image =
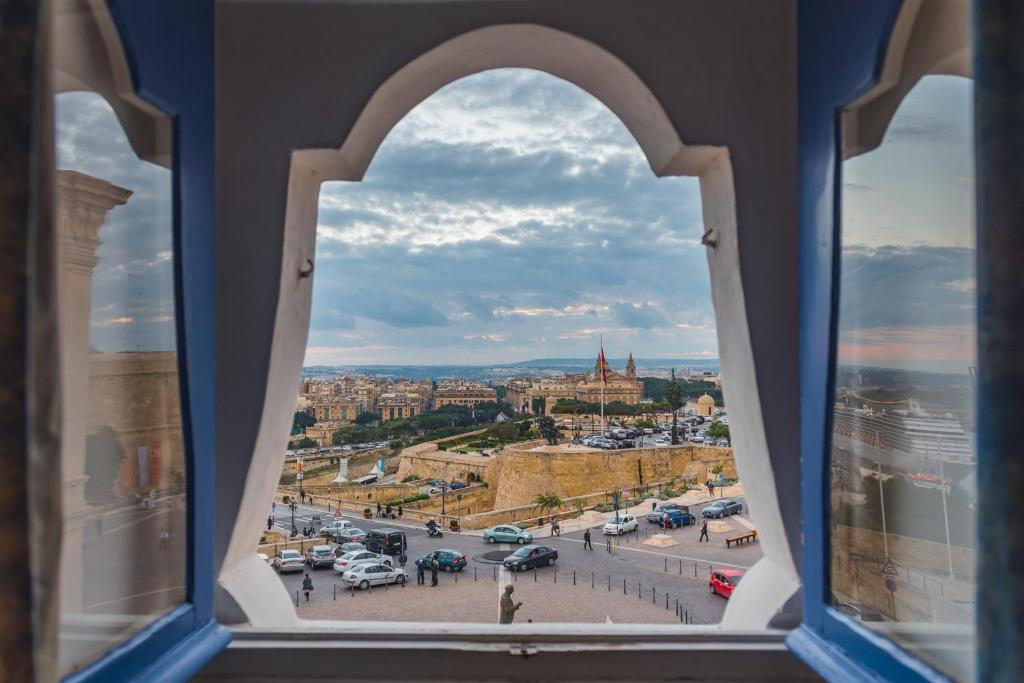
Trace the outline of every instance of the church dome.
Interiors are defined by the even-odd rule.
[[[715,401],[709,394],[705,394],[697,399],[697,405],[706,406],[715,406]]]

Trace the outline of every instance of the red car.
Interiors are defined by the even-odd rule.
[[[712,572],[709,584],[711,593],[720,595],[726,598],[730,597],[744,575],[743,571],[735,569],[720,569]]]

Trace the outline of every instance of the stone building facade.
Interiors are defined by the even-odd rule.
[[[643,383],[637,378],[635,362],[630,352],[625,370],[621,372],[613,370],[605,361],[603,375],[600,356],[595,363],[594,373],[568,374],[552,378],[516,378],[508,382],[506,398],[517,412],[533,413],[537,411],[534,403],[543,398],[545,413],[549,413],[553,405],[560,399],[599,403],[603,394],[605,403],[621,402],[630,405],[637,405],[643,400],[644,392]]]

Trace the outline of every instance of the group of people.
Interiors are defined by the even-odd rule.
[[[430,566],[431,580],[431,586],[438,586],[438,581],[439,563],[435,554],[431,556]],[[421,564],[417,562],[417,585],[425,585],[425,576],[426,568]]]
[[[389,503],[384,506],[379,502],[376,505],[376,516],[391,519],[402,519],[403,511],[401,504],[397,506],[397,518],[393,511],[392,505]]]

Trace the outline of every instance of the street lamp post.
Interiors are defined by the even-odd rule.
[[[297,530],[295,526],[295,514],[297,507],[294,497],[292,497],[289,502],[289,506],[291,513],[291,536],[297,535]]]
[[[441,512],[442,518],[446,513],[445,509],[446,493],[449,487],[447,481],[442,481],[441,486],[440,484],[442,499],[442,505]]]

